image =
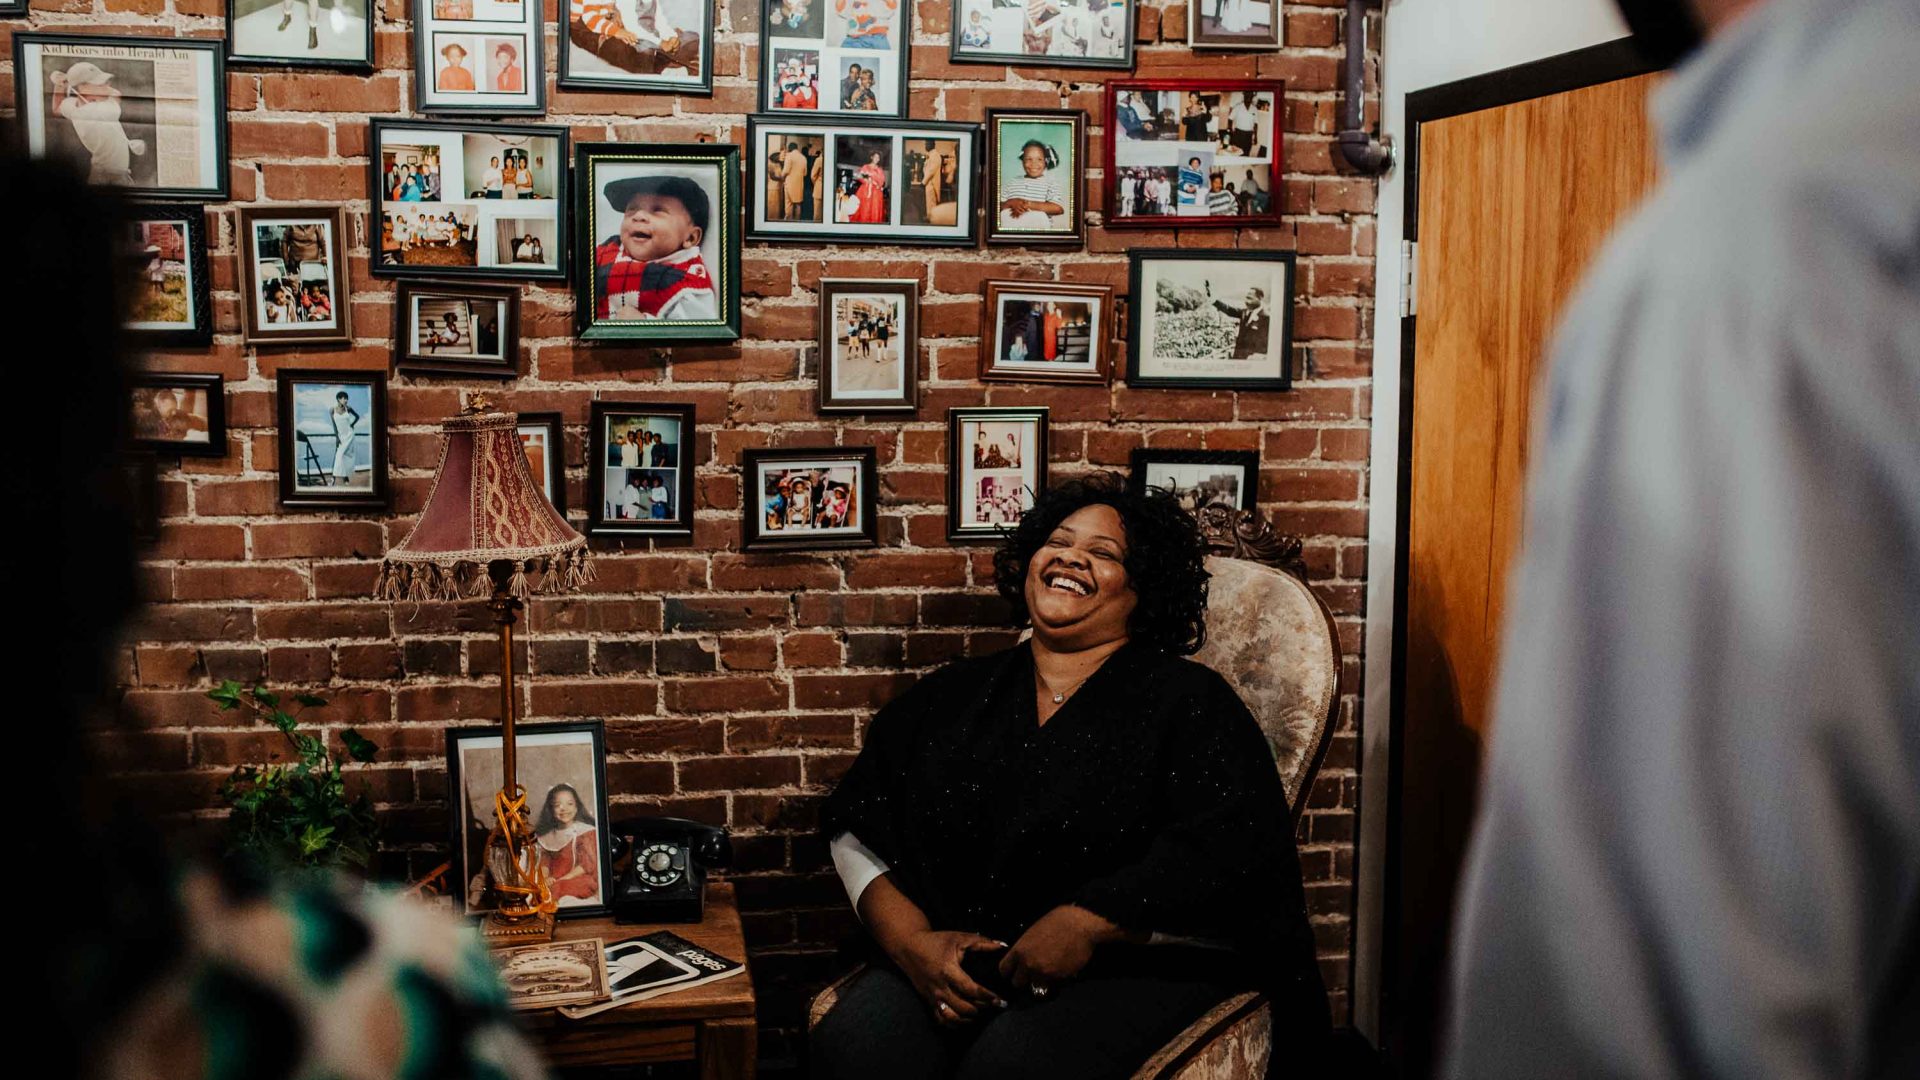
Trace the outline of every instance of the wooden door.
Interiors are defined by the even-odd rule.
[[[1646,117],[1649,74],[1423,122],[1418,127],[1417,203],[1418,256],[1407,486],[1402,663],[1393,831],[1397,832],[1388,918],[1398,932],[1390,952],[1384,1035],[1407,1077],[1425,1076],[1432,1063],[1454,889],[1473,814],[1482,748],[1489,734],[1490,702],[1508,573],[1521,541],[1523,494],[1537,376],[1557,315],[1606,237],[1655,180],[1654,148]]]

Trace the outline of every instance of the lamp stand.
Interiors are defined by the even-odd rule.
[[[495,797],[495,823],[487,838],[484,859],[487,876],[487,896],[493,906],[481,928],[483,939],[495,946],[550,940],[554,931],[555,905],[547,876],[541,865],[535,835],[529,817],[527,792],[517,781],[513,629],[523,604],[508,591],[516,566],[512,561],[500,560],[488,565],[494,591],[487,605],[499,630],[501,663],[502,787]]]

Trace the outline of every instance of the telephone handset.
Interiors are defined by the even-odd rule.
[[[612,823],[614,863],[629,860],[619,877],[611,903],[616,923],[699,922],[702,917],[707,868],[728,866],[732,856],[731,842],[724,829],[687,819],[647,816]]]

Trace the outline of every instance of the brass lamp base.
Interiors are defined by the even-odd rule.
[[[480,927],[481,936],[489,947],[498,947],[536,943],[551,940],[555,927],[555,916],[551,913],[540,913],[517,919],[506,917],[495,912],[489,914]]]

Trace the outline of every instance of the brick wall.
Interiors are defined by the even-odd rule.
[[[1299,834],[1309,899],[1337,1017],[1347,1014],[1359,663],[1365,559],[1374,185],[1333,165],[1339,0],[1286,3],[1287,50],[1276,54],[1192,53],[1184,47],[1185,7],[1141,9],[1137,71],[1144,76],[1267,76],[1287,79],[1285,225],[1260,231],[1110,232],[1093,227],[1086,252],[749,246],[745,253],[745,341],[729,347],[585,347],[570,339],[570,294],[563,286],[526,288],[522,376],[499,395],[511,407],[566,415],[569,506],[583,505],[587,403],[595,397],[693,402],[699,420],[697,532],[691,543],[595,540],[600,581],[586,596],[534,602],[526,626],[524,711],[529,720],[599,716],[607,721],[610,787],[622,812],[648,807],[730,825],[770,1061],[789,1059],[802,1000],[852,921],[821,844],[807,835],[821,794],[848,764],[869,713],[932,664],[1009,643],[985,551],[944,543],[944,410],[985,403],[1051,405],[1054,475],[1125,465],[1136,446],[1260,449],[1259,509],[1282,529],[1303,534],[1314,581],[1339,618],[1347,679],[1339,729]],[[373,76],[285,70],[230,72],[232,183],[236,202],[344,201],[350,210],[355,343],[351,348],[254,350],[239,343],[232,205],[209,207],[217,336],[212,348],[152,355],[155,369],[222,372],[228,382],[229,454],[162,465],[163,534],[144,559],[145,610],[122,657],[127,725],[96,740],[105,759],[154,810],[204,824],[225,770],[274,748],[262,731],[231,727],[202,697],[210,681],[231,678],[313,688],[333,699],[326,721],[359,724],[384,750],[365,778],[387,819],[390,873],[419,873],[444,857],[443,725],[496,719],[499,654],[478,605],[427,604],[416,612],[368,599],[380,555],[404,536],[424,497],[436,454],[435,424],[486,383],[395,376],[391,392],[395,514],[284,512],[275,505],[274,378],[279,366],[377,368],[389,365],[392,285],[367,274],[367,115],[406,115],[412,92],[406,3],[384,0]],[[1125,250],[1132,245],[1298,249],[1295,391],[1283,395],[994,385],[976,382],[981,280],[996,276],[1127,284]],[[738,554],[738,455],[743,446],[874,443],[881,463],[880,550],[772,556]],[[922,282],[922,409],[909,419],[827,419],[814,412],[816,286],[821,276],[908,276]],[[757,3],[721,0],[714,97],[552,92],[549,121],[568,124],[577,140],[740,140],[755,90]],[[947,0],[924,0],[916,11],[911,115],[977,122],[989,106],[1082,107],[1093,117],[1088,162],[1102,160],[1101,72],[949,64]],[[56,0],[0,27],[218,37],[223,0]]]

